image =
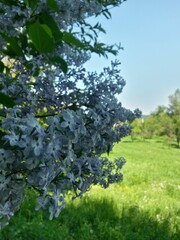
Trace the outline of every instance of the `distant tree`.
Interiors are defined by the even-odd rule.
[[[177,89],[173,95],[169,96],[169,102],[168,113],[171,118],[172,118],[174,125],[174,131],[175,133],[178,146],[179,148],[180,146],[180,89]]]
[[[119,45],[107,45],[99,41],[98,36],[99,32],[105,32],[100,23],[93,25],[88,23],[88,17],[95,16],[102,14],[109,19],[111,15],[109,9],[119,5],[124,1],[118,0],[107,1],[98,0],[0,0],[0,223],[3,227],[20,207],[24,199],[27,189],[34,189],[38,195],[37,200],[38,204],[37,209],[48,209],[51,219],[58,216],[61,210],[65,205],[65,195],[70,192],[77,198],[90,189],[92,185],[98,184],[105,188],[112,183],[122,180],[121,168],[125,162],[124,158],[117,159],[113,162],[102,156],[102,153],[110,152],[114,143],[130,133],[130,129],[128,123],[133,121],[141,113],[138,111],[133,112],[122,107],[121,103],[117,100],[116,95],[121,93],[125,83],[120,75],[119,62],[115,60],[110,67],[106,67],[100,74],[86,71],[83,65],[90,58],[92,53],[107,57],[109,53],[117,54],[120,49]],[[114,126],[119,122],[123,124]]]
[[[155,112],[152,113],[152,117],[154,118],[154,128],[155,126],[154,133],[155,135],[162,136],[172,137],[174,133],[174,128],[172,119],[170,117],[167,112],[167,107],[163,106],[158,106]]]
[[[151,121],[151,118],[148,116],[145,120],[143,117],[140,119],[135,119],[131,125],[132,127],[131,135],[132,139],[139,137],[144,140],[150,138],[152,138],[153,134],[153,125]]]
[[[168,108],[163,105],[159,105],[161,106],[158,106],[154,112],[151,114],[158,117],[166,113],[167,109]]]
[[[132,141],[133,140],[137,138],[141,137],[142,129],[142,119],[136,119],[132,122],[131,127],[132,127],[131,136]]]
[[[171,117],[168,113],[167,111],[167,107],[163,106],[158,106],[156,110],[144,119],[138,119],[134,120],[132,124],[131,123],[132,128],[132,132],[131,134],[132,138],[136,136],[140,136],[141,138],[146,139],[151,138],[155,136],[167,136],[169,140],[170,139],[174,137],[175,131],[173,119]]]
[[[157,128],[156,124],[157,125],[156,121],[153,115],[149,115],[144,121],[143,127],[143,131],[142,134],[144,139],[152,138],[155,134]]]
[[[164,106],[158,106],[157,109],[146,118],[143,123],[139,120],[140,119],[134,121],[131,125],[132,125],[132,137],[139,135],[140,136],[145,139],[146,138],[150,138],[154,136],[167,136],[168,138],[169,139],[176,138],[177,144],[179,148],[180,146],[180,90],[178,89],[177,89],[174,94],[172,94],[169,98],[169,105],[168,107]]]

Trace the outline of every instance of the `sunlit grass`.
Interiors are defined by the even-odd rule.
[[[31,193],[21,210],[12,220],[9,226],[0,232],[0,240],[19,240],[23,239],[32,240],[90,240],[117,240],[180,240],[180,149],[174,148],[160,141],[153,140],[131,142],[127,137],[124,141],[116,145],[109,157],[112,159],[120,156],[124,156],[127,162],[122,171],[124,175],[124,180],[120,183],[112,185],[107,189],[102,189],[95,185],[81,200],[69,201],[66,208],[62,212],[59,218],[52,221],[48,221],[48,214],[34,211],[35,204]]]

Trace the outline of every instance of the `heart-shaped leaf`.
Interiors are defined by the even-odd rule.
[[[36,21],[36,22],[29,26],[28,33],[31,40],[36,49],[39,53],[49,53],[53,51],[55,47],[54,40],[51,29],[45,24],[40,24],[39,21]]]

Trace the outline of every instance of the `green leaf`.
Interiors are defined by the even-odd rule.
[[[0,93],[0,104],[1,104],[7,107],[8,108],[13,108],[11,107],[15,106],[15,104],[12,98],[9,97],[9,96],[2,93]]]
[[[0,0],[1,3],[9,5],[17,5],[17,1],[15,0]]]
[[[61,31],[60,31],[58,26],[53,18],[53,17],[50,16],[47,12],[43,12],[40,16],[39,18],[40,22],[41,23],[46,24],[51,30],[53,36],[57,44],[58,43],[62,41],[62,39],[63,35]]]
[[[55,47],[54,40],[51,29],[45,24],[40,24],[39,21],[36,21],[36,22],[29,26],[28,33],[31,40],[35,47],[39,53],[49,53],[53,51]]]
[[[73,45],[80,48],[84,48],[85,46],[83,42],[82,42],[78,39],[74,37],[71,33],[65,32],[63,34],[62,40],[66,43],[70,45]]]
[[[0,61],[0,72],[3,73],[4,69],[5,66],[4,66],[3,62]]]
[[[47,0],[47,5],[56,12],[59,12],[59,8],[57,2],[54,0]]]
[[[66,61],[64,61],[61,57],[57,56],[55,58],[54,56],[51,60],[52,63],[60,63],[62,71],[65,73],[67,73],[68,69],[68,67]]]
[[[0,148],[2,148],[4,146],[5,142],[5,141],[1,139],[6,135],[6,133],[0,130]]]
[[[26,35],[22,34],[20,35],[19,36],[19,40],[20,38],[21,45],[23,49],[27,49],[26,48],[28,44],[28,40]]]
[[[7,50],[13,53],[12,54],[12,55],[21,56],[23,56],[24,55],[22,50],[20,46],[18,44],[18,38],[14,37],[10,37],[5,34],[1,32],[0,31],[0,35],[4,38],[5,41],[6,39],[7,45]]]
[[[108,9],[106,9],[102,11],[102,14],[108,19],[110,19],[112,17],[111,14]]]
[[[26,5],[30,7],[32,10],[36,9],[37,6],[39,2],[39,0],[26,0]]]
[[[106,31],[105,30],[99,22],[97,23],[96,24],[93,28],[99,30],[99,31],[104,33],[105,35],[106,33]]]
[[[8,45],[7,48],[4,50],[2,50],[3,53],[8,56],[13,58],[17,56],[13,50],[12,51],[12,47],[11,49]]]

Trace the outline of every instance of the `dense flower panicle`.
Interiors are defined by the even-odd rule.
[[[50,219],[58,216],[61,210],[65,205],[65,197],[67,192],[72,191],[75,197],[82,196],[94,183],[106,188],[110,184],[122,180],[121,168],[126,161],[121,157],[112,162],[105,157],[101,157],[103,153],[110,153],[114,143],[119,141],[130,133],[129,123],[141,114],[138,109],[133,112],[122,107],[116,96],[122,92],[125,82],[120,75],[119,62],[114,61],[99,74],[95,72],[87,72],[83,65],[90,57],[91,50],[98,52],[100,48],[93,48],[91,43],[86,42],[87,37],[81,26],[90,26],[85,22],[85,18],[105,12],[107,1],[95,0],[74,1],[70,0],[51,1],[41,0],[33,2],[20,0],[10,4],[0,3],[0,93],[7,98],[7,103],[0,102],[0,158],[0,226],[5,226],[16,210],[18,210],[23,201],[26,189],[33,188],[39,193],[37,209],[47,209],[50,213]],[[44,41],[36,42],[37,26],[42,34],[49,34],[46,39],[52,47],[44,45]],[[122,2],[115,0],[109,5],[116,6]],[[84,41],[85,45],[73,36],[80,37]],[[89,35],[97,33],[92,27]],[[73,35],[71,34],[74,28],[78,31]],[[44,19],[44,14],[48,18],[49,24]]]

